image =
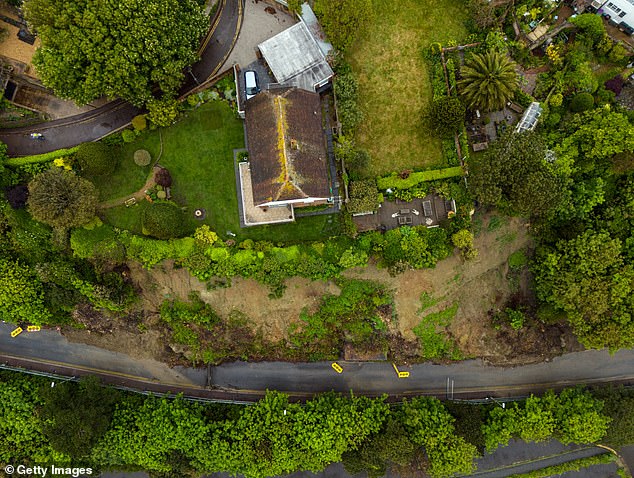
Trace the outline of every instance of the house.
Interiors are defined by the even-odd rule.
[[[309,25],[316,31],[312,22],[301,21],[258,45],[258,49],[279,85],[303,89],[311,92],[322,91],[329,86],[334,73],[326,59],[327,43],[320,39],[315,38],[309,29]]]
[[[628,34],[634,33],[634,4],[629,0],[609,0],[605,1],[601,0],[595,0],[591,2],[591,7],[604,17],[611,23],[617,26]]]
[[[329,164],[325,133],[322,125],[321,104],[319,94],[296,88],[279,88],[263,91],[247,102],[245,122],[249,156],[247,163],[240,163],[240,176],[242,195],[244,224],[251,225],[278,222],[288,222],[294,220],[294,208],[332,203],[333,199],[328,170]]]

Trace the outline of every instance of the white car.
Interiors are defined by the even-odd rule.
[[[258,81],[258,77],[256,72],[252,70],[249,70],[244,73],[245,82],[246,98],[247,100],[253,97],[260,92],[260,89]]]

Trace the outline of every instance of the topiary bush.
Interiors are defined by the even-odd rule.
[[[583,112],[592,109],[594,106],[594,97],[590,93],[584,92],[576,95],[572,100],[570,104],[570,111],[578,113]]]
[[[428,119],[431,128],[437,135],[442,137],[451,135],[459,129],[464,124],[465,118],[465,107],[461,101],[457,98],[451,97],[442,97],[434,100],[428,114]]]
[[[136,135],[135,132],[129,129],[124,129],[121,133],[122,138],[125,143],[132,143],[136,139]]]
[[[139,166],[146,166],[150,164],[151,160],[151,156],[149,152],[146,150],[143,149],[135,151],[134,156],[134,162]]]
[[[164,168],[160,168],[155,174],[154,179],[157,185],[159,185],[165,188],[171,187],[172,183],[172,179],[168,169]]]
[[[80,167],[83,175],[90,176],[101,176],[111,174],[114,170],[117,164],[117,156],[113,148],[106,144],[99,142],[89,142],[80,145],[75,155],[76,160]]]
[[[147,121],[145,115],[137,115],[132,119],[131,123],[133,127],[136,131],[142,131],[146,129],[147,127]]]
[[[151,205],[144,210],[142,218],[142,233],[160,239],[166,239],[175,238],[183,234],[185,217],[181,209],[176,204],[168,202],[159,202]]]

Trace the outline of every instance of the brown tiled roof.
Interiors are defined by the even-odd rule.
[[[330,198],[328,181],[326,140],[322,125],[321,106],[318,94],[294,88],[262,91],[246,103],[246,125],[250,167],[253,187],[254,204],[311,197]]]

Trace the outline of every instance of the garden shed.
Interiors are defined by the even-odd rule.
[[[310,32],[305,23],[300,22],[258,45],[259,50],[278,83],[285,86],[292,86],[312,92],[320,90],[329,85],[334,73],[317,41]]]

